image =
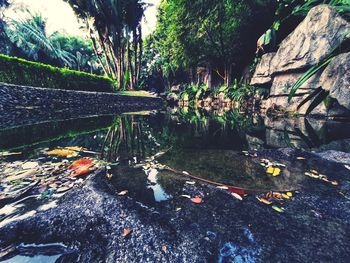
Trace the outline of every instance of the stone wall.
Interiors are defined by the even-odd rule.
[[[5,128],[16,125],[25,125],[34,122],[39,122],[49,120],[71,119],[84,116],[105,115],[158,109],[163,106],[163,99],[156,97],[150,97],[128,96],[106,93],[77,91],[57,90],[22,86],[18,86],[0,83],[0,110],[1,114],[0,123],[0,128]]]
[[[300,103],[310,94],[319,88],[329,91],[330,97],[336,100],[332,107],[321,103],[310,113],[314,115],[331,116],[350,116],[350,91],[349,87],[350,79],[350,53],[340,55],[334,58],[332,63],[322,72],[317,73],[300,87],[290,102],[288,100],[288,96],[291,88],[297,81],[307,70],[323,61],[329,54],[334,49],[343,41],[346,34],[350,32],[350,23],[342,18],[335,9],[327,5],[320,5],[311,9],[307,16],[287,38],[282,41],[276,53],[272,53],[264,54],[257,68],[251,81],[251,85],[262,85],[270,87],[270,94],[268,99],[263,102],[263,110],[274,109],[278,109],[283,111],[304,114],[310,106],[310,101],[299,108]]]

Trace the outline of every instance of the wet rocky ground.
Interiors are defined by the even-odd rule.
[[[121,193],[118,183],[118,169],[111,175],[104,169],[100,169],[90,176],[81,184],[77,184],[58,199],[57,206],[44,211],[38,211],[32,216],[3,225],[0,230],[1,261],[14,259],[16,255],[59,255],[56,262],[291,262],[347,262],[350,257],[350,180],[349,159],[347,154],[334,152],[325,159],[323,154],[316,154],[294,149],[281,149],[244,153],[242,159],[247,158],[259,165],[262,159],[268,159],[276,165],[282,163],[280,178],[296,175],[303,177],[302,184],[296,184],[293,189],[285,189],[284,197],[289,190],[292,197],[269,199],[273,204],[261,203],[256,197],[264,197],[269,193],[250,190],[238,193],[242,200],[224,187],[219,187],[189,178],[185,172],[182,176],[172,172],[169,185],[179,185],[172,193],[172,197],[161,202],[149,203],[134,195],[131,188],[128,193]],[[61,250],[53,251],[51,247],[43,247],[33,246],[30,250],[22,244],[61,244]],[[199,204],[190,200],[194,197],[200,197]]]

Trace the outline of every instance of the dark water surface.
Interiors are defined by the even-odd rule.
[[[210,185],[222,184],[230,186],[228,190],[243,196],[248,193],[275,191],[283,192],[292,191],[302,191],[312,186],[304,172],[310,169],[318,169],[318,165],[310,160],[288,162],[283,169],[283,175],[274,177],[267,173],[260,160],[254,155],[257,150],[294,147],[312,151],[336,150],[350,153],[350,123],[300,118],[290,119],[264,119],[258,116],[245,116],[235,112],[208,116],[195,112],[169,112],[165,113],[153,112],[144,112],[117,116],[97,116],[51,122],[35,123],[31,125],[10,127],[0,131],[0,170],[1,174],[0,191],[7,191],[9,184],[4,182],[13,164],[20,166],[29,160],[43,164],[59,162],[68,162],[85,157],[101,160],[103,165],[107,165],[107,173],[115,192],[128,191],[128,195],[145,205],[157,207],[181,196],[184,188],[190,187],[199,181],[186,177],[187,173],[208,181]],[[55,195],[60,196],[56,188],[41,182],[39,192],[18,203],[18,199],[14,200],[3,198],[0,204],[0,228],[12,221],[55,206]],[[12,253],[0,259],[4,262],[54,262],[63,254],[72,253],[58,243],[42,248],[22,244]],[[73,158],[53,157],[47,155],[47,151],[67,146],[84,148],[85,152]],[[237,249],[230,243],[224,243],[219,253],[218,262],[225,262]],[[11,183],[25,186],[32,183],[32,179],[24,178]],[[247,254],[244,262],[254,262],[256,251]],[[248,239],[253,238],[248,227],[244,232]],[[216,233],[208,233],[210,239]]]

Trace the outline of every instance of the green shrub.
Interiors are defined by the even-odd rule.
[[[104,92],[113,92],[115,89],[114,82],[110,79],[105,77],[67,69],[54,67],[52,66],[40,63],[27,61],[26,60],[7,56],[0,54],[0,82],[12,84],[55,89]]]

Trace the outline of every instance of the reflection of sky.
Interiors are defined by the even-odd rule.
[[[65,32],[70,35],[77,35],[84,36],[85,32],[80,29],[81,23],[80,25],[74,13],[69,4],[61,0],[13,0],[10,8],[5,13],[6,17],[17,19],[18,18],[23,17],[23,12],[19,11],[22,7],[29,10],[34,13],[37,12],[41,13],[43,17],[47,18],[47,22],[48,34],[51,34],[56,31]],[[148,7],[145,12],[145,17],[143,21],[143,35],[145,36],[150,34],[154,30],[156,23],[156,18],[157,6],[160,2],[160,0],[144,0],[145,3],[152,4],[152,6]]]
[[[152,168],[152,169],[147,170],[145,171],[148,176],[148,178],[147,178],[150,184],[148,187],[149,188],[153,190],[155,201],[159,202],[162,201],[168,200],[171,196],[168,195],[161,186],[157,182],[157,178],[158,172],[157,170]]]
[[[61,255],[48,256],[42,255],[28,256],[24,256],[18,255],[14,257],[4,261],[1,262],[6,263],[16,263],[14,262],[23,263],[55,263],[56,261]]]

